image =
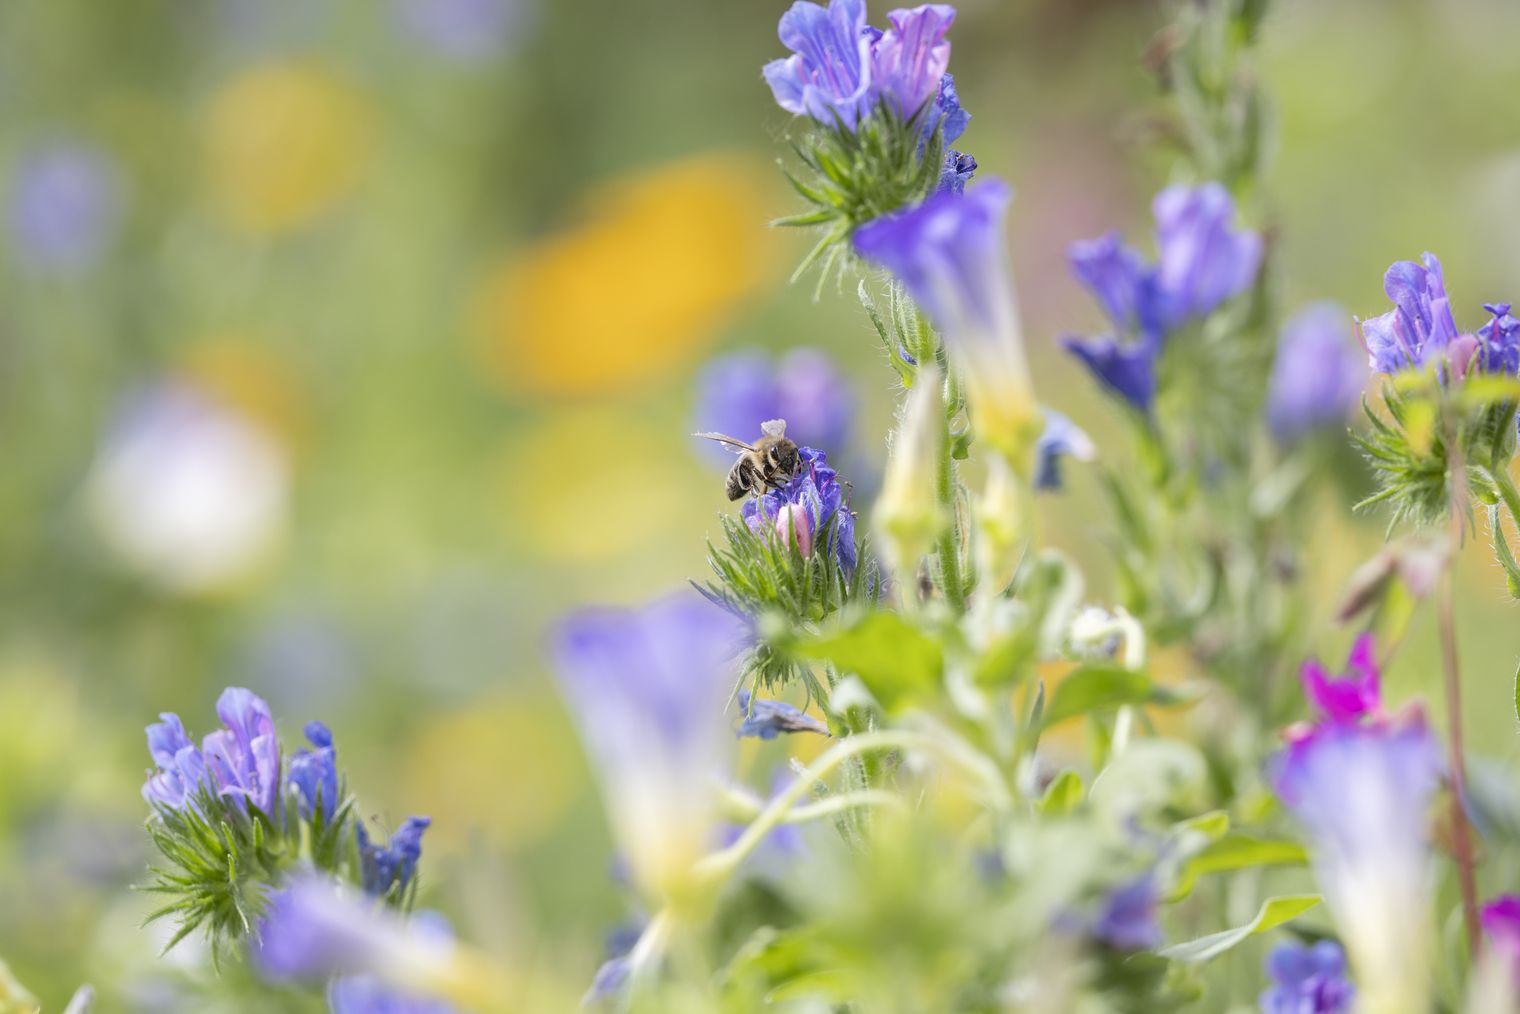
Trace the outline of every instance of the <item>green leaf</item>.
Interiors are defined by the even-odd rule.
[[[937,685],[943,669],[943,656],[940,644],[896,612],[871,611],[846,624],[800,640],[791,645],[792,653],[806,659],[829,662],[842,672],[856,674],[887,709],[903,699],[932,691]]]
[[[1038,808],[1042,814],[1056,816],[1068,814],[1081,802],[1084,794],[1084,784],[1080,775],[1074,770],[1065,770],[1059,774],[1049,786],[1038,804]]]
[[[1319,895],[1289,895],[1271,898],[1264,902],[1255,917],[1247,924],[1164,949],[1159,952],[1164,957],[1179,961],[1195,963],[1208,961],[1233,948],[1251,936],[1265,932],[1284,924],[1318,905],[1322,899]]]
[[[1091,665],[1074,670],[1057,686],[1045,711],[1043,723],[1047,728],[1065,720],[1098,710],[1148,702],[1152,697],[1154,689],[1152,682],[1144,673],[1111,665]]]
[[[1184,863],[1179,874],[1178,882],[1168,900],[1177,901],[1189,894],[1200,876],[1263,866],[1300,866],[1308,863],[1307,851],[1300,844],[1282,840],[1264,839],[1238,833],[1226,836],[1203,848]]]

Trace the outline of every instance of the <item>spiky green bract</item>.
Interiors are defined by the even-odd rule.
[[[773,645],[772,631],[791,638],[801,631],[814,631],[819,623],[849,603],[877,601],[882,587],[878,568],[863,539],[857,546],[858,563],[852,574],[847,574],[834,553],[824,550],[835,536],[836,518],[831,517],[814,537],[815,552],[804,558],[794,537],[784,539],[769,526],[756,533],[740,517],[722,515],[723,546],[708,540],[708,559],[717,580],[696,586],[710,600],[751,622],[756,642],[747,666],[747,679],[770,692],[801,680],[816,697],[823,693],[809,669],[791,661]]]
[[[196,930],[203,930],[216,961],[228,947],[253,933],[270,892],[282,883],[288,871],[297,866],[310,866],[355,883],[363,882],[353,831],[354,800],[340,789],[341,800],[328,820],[319,798],[309,819],[299,818],[299,799],[294,788],[281,803],[282,813],[270,815],[239,800],[230,800],[203,786],[184,810],[156,806],[145,827],[164,862],[150,867],[151,881],[141,889],[166,896],[167,902],[148,916],[147,923],[173,916],[178,926],[165,951]]]
[[[863,119],[855,131],[802,119],[804,135],[790,142],[803,167],[799,173],[783,168],[787,181],[812,206],[808,211],[776,220],[774,226],[817,228],[823,234],[793,275],[794,281],[815,264],[821,264],[820,285],[851,261],[850,237],[856,227],[922,200],[938,185],[944,154],[942,131],[937,125],[926,140],[922,137],[926,118],[934,107],[932,101],[906,120],[883,100],[872,115]]]
[[[1459,461],[1467,476],[1467,493],[1488,504],[1499,499],[1495,476],[1505,471],[1515,449],[1515,405],[1510,388],[1483,384],[1482,378],[1455,392],[1432,376],[1401,377],[1383,385],[1386,420],[1363,399],[1363,408],[1372,430],[1355,438],[1374,470],[1379,490],[1356,505],[1358,510],[1384,503],[1391,509],[1390,528],[1407,520],[1420,524],[1436,523],[1448,515],[1453,495],[1448,479],[1453,445],[1460,450]],[[1471,513],[1465,493],[1459,509]]]

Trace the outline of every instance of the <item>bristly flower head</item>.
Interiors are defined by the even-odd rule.
[[[787,421],[787,435],[798,443],[839,451],[846,446],[855,414],[856,398],[851,384],[828,355],[814,348],[795,348],[775,362],[760,352],[739,352],[715,359],[705,367],[699,379],[695,425],[696,430],[722,432],[743,440],[758,438],[762,422],[779,418]],[[730,464],[733,458],[726,448],[714,442],[703,442],[716,459]]]
[[[158,770],[143,787],[143,795],[150,803],[181,810],[191,803],[198,789],[205,786],[224,798],[239,798],[272,820],[278,817],[280,756],[269,705],[244,688],[228,688],[218,700],[217,711],[226,728],[207,735],[199,751],[191,743],[178,716],[168,712],[147,729],[149,748]]]
[[[1039,423],[1027,365],[1003,230],[1012,190],[1001,180],[987,179],[959,194],[948,192],[934,194],[917,207],[873,221],[856,231],[853,244],[859,256],[889,270],[904,286],[941,333],[967,387],[969,408],[975,435],[999,450],[1016,468],[1027,473]]]
[[[1151,266],[1115,234],[1073,244],[1068,253],[1075,276],[1091,291],[1115,329],[1113,334],[1094,338],[1064,337],[1063,345],[1083,363],[1105,387],[1142,412],[1150,412],[1156,390],[1156,363],[1168,334],[1193,319],[1202,318],[1251,285],[1260,269],[1262,242],[1258,233],[1234,228],[1235,206],[1226,188],[1213,182],[1196,187],[1172,186],[1159,193],[1152,204],[1157,227],[1158,264]]]
[[[1349,314],[1333,302],[1314,303],[1290,319],[1283,330],[1269,384],[1267,419],[1272,434],[1281,444],[1292,444],[1315,429],[1343,428],[1348,414],[1355,406],[1366,384],[1367,372],[1352,335]]]
[[[745,501],[741,509],[742,516],[753,532],[760,533],[772,528],[785,538],[795,538],[804,558],[811,556],[817,537],[827,529],[828,550],[848,577],[857,565],[854,519],[846,499],[845,490],[834,469],[829,466],[825,452],[804,446],[799,448],[801,463],[796,475],[784,486]]]
[[[561,622],[553,642],[557,676],[599,778],[609,818],[636,885],[658,898],[680,892],[707,842],[714,812],[710,780],[721,772],[728,741],[722,718],[724,702],[739,679],[735,660],[745,633],[732,615],[693,594],[678,594],[637,610],[586,609]]]
[[[1348,977],[1344,952],[1333,940],[1321,940],[1311,944],[1285,942],[1278,945],[1267,956],[1265,967],[1273,985],[1260,996],[1259,1005],[1262,1014],[1349,1014],[1357,992]]]

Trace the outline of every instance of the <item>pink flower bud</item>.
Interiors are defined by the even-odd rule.
[[[782,507],[776,518],[775,529],[784,544],[790,544],[794,531],[797,546],[804,559],[811,557],[813,545],[813,535],[811,518],[805,505],[800,503],[792,503]]]

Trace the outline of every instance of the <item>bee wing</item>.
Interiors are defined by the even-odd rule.
[[[767,420],[761,423],[761,430],[763,435],[770,437],[781,438],[785,436],[786,422],[784,419]]]
[[[708,439],[727,445],[737,453],[754,450],[753,446],[749,444],[721,433],[713,432],[699,432],[691,435]]]

